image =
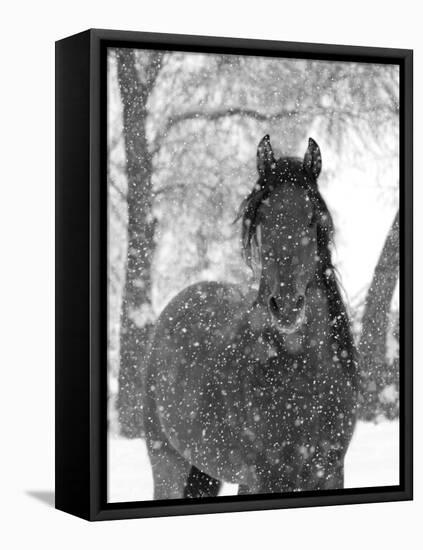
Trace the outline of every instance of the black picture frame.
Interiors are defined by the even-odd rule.
[[[331,505],[408,500],[412,499],[412,435],[413,423],[412,368],[412,273],[413,79],[413,54],[411,50],[221,38],[91,29],[59,41],[56,45],[56,385],[56,508],[88,520],[100,520]],[[151,501],[109,504],[106,498],[107,455],[106,450],[107,417],[106,410],[107,382],[107,278],[106,105],[106,48],[119,46],[199,52],[224,53],[399,64],[400,70],[400,398],[400,484],[396,486],[349,489],[309,493],[301,492],[284,495],[257,495],[169,501]]]

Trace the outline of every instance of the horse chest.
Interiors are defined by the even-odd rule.
[[[333,360],[332,341],[328,332],[327,311],[324,303],[315,308],[306,329],[301,333],[272,338],[266,336],[266,332],[254,332],[249,324],[241,321],[226,323],[215,321],[216,317],[203,319],[200,315],[196,322],[186,318],[170,327],[165,346],[155,346],[153,356],[156,375],[154,390],[161,425],[173,447],[184,457],[216,477],[237,483],[254,483],[259,463],[270,464],[272,468],[286,468],[278,474],[289,475],[289,468],[299,468],[318,448],[320,455],[340,443],[338,435],[344,428],[342,417],[345,382],[339,375],[339,366]]]
[[[306,332],[286,336],[277,342],[269,342],[261,347],[261,352],[254,355],[261,356],[262,361],[257,361],[237,383],[241,389],[238,393],[237,406],[243,413],[236,416],[245,422],[241,427],[246,438],[251,440],[256,448],[273,446],[277,448],[279,444],[301,443],[302,448],[315,446],[320,439],[336,444],[345,429],[347,412],[350,408],[350,397],[349,383],[342,370],[340,363],[334,355],[332,340],[327,331],[328,324],[319,322],[319,316],[315,315],[314,322],[309,324]]]

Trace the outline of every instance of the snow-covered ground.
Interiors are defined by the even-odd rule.
[[[359,422],[352,441],[346,458],[345,471],[345,486],[348,488],[393,485],[399,484],[399,423],[395,421],[391,422],[385,421],[377,424],[371,423]],[[144,441],[140,439],[129,440],[117,437],[109,437],[108,458],[109,462],[108,497],[109,502],[138,501],[153,499],[153,483],[148,456]],[[237,486],[224,484],[220,494],[225,495],[237,494]]]

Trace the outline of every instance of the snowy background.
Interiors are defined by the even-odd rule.
[[[245,267],[240,254],[239,226],[232,224],[241,201],[256,182],[255,158],[257,143],[268,132],[278,153],[303,155],[310,135],[320,144],[324,167],[318,184],[334,218],[336,233],[334,257],[348,301],[358,342],[365,300],[378,259],[398,207],[398,70],[395,66],[163,52],[109,50],[108,105],[109,158],[108,177],[109,201],[109,353],[108,358],[109,436],[109,501],[152,499],[151,475],[142,435],[142,375],[128,365],[134,357],[134,341],[141,365],[145,342],[143,338],[166,303],[187,285],[200,280],[225,280],[243,285],[254,284],[252,273]],[[398,484],[398,294],[396,290],[391,303],[384,370],[363,391],[373,395],[363,413],[346,460],[346,487]],[[140,221],[133,213],[144,208],[147,199],[148,210]],[[134,265],[134,256],[148,259],[141,265]],[[224,487],[225,494],[232,494],[234,487]]]

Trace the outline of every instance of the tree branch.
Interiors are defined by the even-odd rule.
[[[261,122],[273,122],[301,115],[305,115],[311,118],[324,115],[327,116],[343,116],[355,120],[366,120],[366,114],[386,111],[386,107],[376,107],[368,110],[354,111],[343,108],[326,108],[322,106],[318,106],[307,110],[303,112],[297,109],[284,109],[274,113],[263,113],[255,109],[239,107],[232,107],[207,111],[200,109],[195,109],[176,114],[169,117],[161,130],[156,134],[151,151],[153,157],[160,149],[163,139],[167,137],[172,128],[180,124],[191,120],[214,121],[229,117],[246,117]]]
[[[297,110],[283,110],[273,114],[262,113],[254,109],[238,107],[230,107],[225,109],[217,109],[212,111],[196,110],[188,111],[174,115],[168,118],[164,127],[155,137],[155,143],[154,152],[158,151],[162,139],[166,137],[171,129],[178,124],[191,120],[198,120],[215,121],[222,118],[238,116],[243,117],[248,117],[258,121],[275,121],[290,117],[299,114]]]

